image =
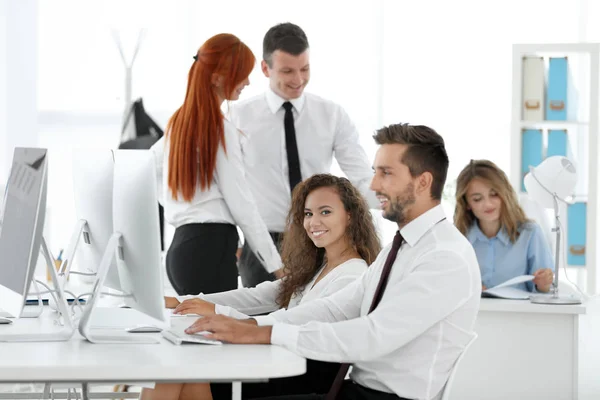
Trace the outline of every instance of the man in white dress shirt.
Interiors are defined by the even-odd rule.
[[[368,157],[360,144],[358,131],[342,107],[330,101],[304,91],[310,77],[309,46],[305,32],[295,24],[283,23],[270,28],[264,37],[261,69],[271,83],[265,93],[233,105],[230,114],[231,121],[243,132],[242,145],[247,179],[262,218],[265,222],[275,243],[279,244],[291,203],[291,192],[295,184],[317,173],[329,173],[333,155],[348,178],[367,198],[372,208],[378,207],[377,200],[369,188],[372,173]],[[246,243],[239,261],[239,270],[244,286],[251,287],[274,278],[256,258]]]
[[[379,145],[374,166],[376,172],[371,185],[381,203],[384,217],[398,223],[399,230],[393,244],[386,247],[367,271],[353,283],[329,297],[296,307],[281,314],[275,322],[259,317],[241,322],[222,316],[207,317],[199,320],[190,327],[189,333],[206,330],[213,332],[213,338],[235,343],[270,343],[282,346],[304,357],[318,360],[353,364],[350,380],[342,381],[347,369],[339,371],[342,378],[333,385],[327,399],[435,399],[440,397],[450,371],[461,352],[473,336],[472,332],[480,300],[480,274],[474,250],[466,239],[445,216],[440,204],[441,196],[447,173],[448,161],[443,139],[429,127],[401,124],[382,128],[373,136]],[[324,398],[320,395],[304,398]]]

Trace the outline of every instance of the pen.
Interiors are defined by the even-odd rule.
[[[62,261],[62,259],[63,249],[60,249],[59,253],[56,259],[58,261]]]

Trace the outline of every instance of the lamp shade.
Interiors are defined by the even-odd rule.
[[[524,177],[524,184],[527,191],[534,200],[544,207],[549,208],[554,208],[554,194],[560,200],[564,202],[569,202],[568,200],[572,195],[577,182],[577,176],[575,166],[568,158],[561,156],[553,156],[546,159],[536,167],[530,167],[530,172]]]

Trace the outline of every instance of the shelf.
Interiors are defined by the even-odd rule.
[[[576,165],[578,178],[573,201],[577,203],[586,203],[585,240],[580,237],[582,220],[571,226],[572,242],[585,245],[585,266],[568,265],[568,269],[585,271],[586,291],[592,294],[600,293],[600,249],[596,246],[600,233],[600,196],[598,191],[600,179],[600,127],[597,122],[600,118],[600,47],[600,43],[547,43],[545,44],[516,44],[512,46],[512,54],[511,149],[511,166],[510,177],[511,183],[521,198],[523,194],[523,163],[540,163],[539,150],[542,154],[542,160],[547,155],[551,137],[547,133],[552,130],[563,130],[568,131],[566,155]],[[569,57],[569,74],[567,78],[567,120],[560,121],[544,120],[545,114],[524,114],[523,106],[524,76],[523,57],[544,57],[544,91],[546,95],[540,103],[545,112],[548,89],[547,85],[549,57]],[[534,202],[531,215],[541,215],[546,224],[553,214],[552,210],[543,209]],[[568,213],[566,205],[561,205],[561,221],[565,240],[569,237]],[[523,132],[528,129],[543,131],[541,139],[538,135],[532,135],[524,139]],[[559,134],[553,143],[560,146],[560,153],[564,153],[564,138]],[[561,253],[561,263],[568,263],[568,254]],[[538,97],[540,82],[532,82],[535,90]],[[528,146],[527,153],[523,154],[524,142]],[[525,116],[535,119],[525,121]],[[555,224],[551,220],[549,228]],[[559,152],[553,149],[552,154]]]
[[[566,129],[570,128],[587,127],[589,122],[575,121],[523,121],[523,120],[518,123],[521,128],[540,129]]]
[[[539,56],[560,54],[564,55],[566,53],[587,53],[600,52],[600,45],[597,43],[565,43],[561,44],[516,44],[512,46],[514,50],[523,55],[528,55]]]

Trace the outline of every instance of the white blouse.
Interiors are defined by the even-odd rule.
[[[191,201],[185,201],[182,197],[174,200],[168,187],[168,167],[169,147],[167,139],[163,136],[151,149],[156,157],[156,164],[159,193],[158,198],[164,207],[166,220],[175,227],[193,223],[226,223],[239,226],[250,246],[261,261],[267,271],[272,272],[281,268],[281,258],[270,236],[266,226],[260,216],[246,177],[240,141],[241,133],[228,121],[224,119],[224,132],[226,151],[220,144],[218,148],[214,175],[210,188],[203,190],[198,186]]]
[[[244,288],[213,294],[195,296],[191,295],[176,297],[180,302],[192,298],[200,298],[215,304],[216,313],[240,319],[245,319],[252,315],[271,313],[270,317],[276,320],[280,309],[277,299],[280,290],[281,280],[264,282],[253,288]],[[320,274],[324,267],[319,270],[308,284],[296,295],[291,298],[288,305],[288,309],[313,300],[326,297],[345,287],[364,273],[369,265],[362,259],[350,259],[331,270],[328,274],[315,284],[316,279]]]

